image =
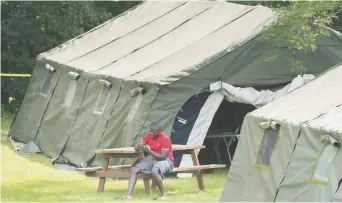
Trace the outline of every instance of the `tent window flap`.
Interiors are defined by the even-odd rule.
[[[77,86],[77,81],[75,80],[71,80],[68,88],[66,98],[65,96],[64,106],[68,107],[69,106],[70,106],[74,98]]]
[[[46,64],[45,67],[47,70],[47,74],[45,79],[41,86],[40,90],[41,94],[41,95],[45,96],[49,93],[52,79],[54,71],[55,73],[56,71],[56,69],[51,66],[52,65]]]
[[[52,77],[53,77],[53,72],[49,71],[48,70],[47,75],[43,83],[42,83],[40,91],[43,95],[47,95],[50,89]]]
[[[94,113],[97,114],[102,114],[108,101],[110,94],[110,90],[112,90],[108,87],[104,85],[103,85],[97,101],[96,105],[94,109]]]
[[[76,92],[77,84],[78,79],[79,81],[80,76],[81,75],[75,72],[69,72],[68,75],[71,80],[69,84],[69,85],[65,99],[64,104],[65,107],[69,107],[71,104],[74,98]]]
[[[260,166],[270,166],[270,161],[271,155],[275,147],[278,137],[278,131],[277,129],[269,128],[265,130],[265,134],[259,151],[257,161],[257,165]]]
[[[327,144],[324,148],[322,152],[317,160],[315,168],[312,176],[310,180],[310,182],[314,184],[318,184],[327,185],[329,180],[330,175],[330,171],[331,165],[333,162],[336,156],[339,149],[339,148],[335,146],[332,144]]]

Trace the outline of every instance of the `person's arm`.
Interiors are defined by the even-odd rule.
[[[144,148],[146,149],[144,151],[149,154],[153,156],[159,161],[165,160],[167,157],[168,150],[163,150],[162,149],[161,154],[156,153],[152,151],[148,148]]]
[[[159,161],[165,160],[167,158],[167,154],[170,149],[172,144],[171,145],[171,140],[169,139],[165,139],[164,141],[163,139],[162,145],[161,154],[156,153],[150,150],[149,147],[144,147],[144,151],[149,154],[153,156]]]
[[[134,146],[134,148],[136,151],[141,150],[144,144],[141,142],[140,142]]]
[[[147,144],[147,135],[145,135],[141,141],[137,144],[136,144],[134,148],[136,151],[144,149],[143,148],[143,146]]]

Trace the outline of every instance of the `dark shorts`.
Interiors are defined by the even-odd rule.
[[[136,165],[134,166],[139,168],[142,170],[152,171],[154,169],[158,169],[161,175],[163,175],[167,173],[172,171],[173,167],[173,163],[168,159],[162,161],[158,161],[151,156],[147,156],[143,161]]]

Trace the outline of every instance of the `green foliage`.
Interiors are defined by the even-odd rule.
[[[138,4],[140,2],[125,2],[69,1],[1,1],[1,36],[2,40],[1,49],[1,72],[6,73],[32,73],[36,58],[41,53],[47,51],[72,38],[75,37]],[[29,78],[21,78],[1,77],[2,95],[4,101],[10,96],[16,99],[9,104],[5,105],[5,110],[14,112],[13,111],[17,110],[23,99],[27,87],[29,83]]]
[[[338,16],[340,11],[342,8],[342,2],[334,1],[293,1],[288,5],[275,7],[273,8],[278,16],[278,20],[273,24],[265,29],[265,31],[259,39],[265,42],[276,45],[280,47],[286,47],[292,50],[293,53],[300,52],[313,52],[317,49],[316,42],[318,38],[331,36],[326,26],[338,26],[339,22]],[[286,58],[294,69],[298,71],[305,71],[305,64],[301,61],[291,58]],[[271,62],[282,56],[276,54],[270,58],[273,60],[266,59],[266,62]]]
[[[333,18],[337,19],[336,11],[342,9],[342,2],[334,1],[327,2],[311,1],[294,1],[288,6],[275,8],[274,10],[278,15],[278,20],[272,25],[266,28],[264,33],[260,39],[277,44],[282,47],[287,47],[296,51],[306,52],[311,51],[315,51],[317,47],[315,43],[319,37],[330,36],[326,26],[330,26],[333,22]]]
[[[293,51],[294,55],[297,52],[314,52],[316,49],[316,41],[321,37],[328,37],[330,34],[327,28],[327,26],[342,32],[342,24],[341,20],[342,16],[342,1],[299,1],[295,0],[293,1],[237,1],[233,2],[253,6],[260,5],[272,8],[277,13],[278,17],[277,21],[265,28],[265,32],[258,39],[269,44],[275,45],[279,47],[286,47]],[[301,72],[306,70],[303,62],[294,58],[286,57],[286,59],[294,71],[294,69]],[[276,53],[272,56],[265,59],[265,62],[272,63],[282,56]]]
[[[272,1],[266,0],[262,0],[260,1],[227,1],[229,2],[239,4],[247,5],[251,6],[255,6],[259,5],[271,8],[275,8],[288,6],[291,2],[289,1]]]

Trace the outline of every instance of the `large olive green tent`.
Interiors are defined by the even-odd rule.
[[[255,90],[252,97],[262,98],[276,88],[283,87],[291,82],[300,73],[293,70],[293,65],[287,58],[292,58],[303,61],[307,68],[306,73],[316,75],[342,60],[341,34],[331,29],[331,37],[322,39],[317,42],[318,47],[316,53],[294,53],[285,47],[279,47],[256,39],[265,26],[276,20],[276,15],[268,8],[260,6],[248,6],[219,1],[148,1],[59,46],[38,56],[31,80],[24,99],[11,127],[10,133],[12,140],[28,144],[22,151],[40,151],[55,160],[64,160],[75,165],[99,165],[102,157],[95,156],[94,150],[101,148],[125,147],[134,145],[142,138],[152,120],[161,120],[163,131],[172,137],[174,144],[189,144],[189,135],[202,138],[196,140],[195,144],[202,144],[216,110],[222,99],[216,100],[216,106],[210,110],[211,114],[205,122],[195,133],[191,132],[203,105],[210,95],[210,84],[226,84],[230,87],[253,87],[263,91],[259,92]],[[265,59],[271,56],[275,53],[286,56],[272,63],[266,63]],[[197,107],[183,105],[191,98],[197,101]],[[112,164],[121,163],[125,160],[114,160]],[[243,95],[250,98],[251,95]]]
[[[341,148],[342,138],[342,62],[321,76],[284,96],[248,114],[243,123],[240,138],[221,198],[221,202],[248,202],[252,201],[263,202],[342,202],[342,152]]]

